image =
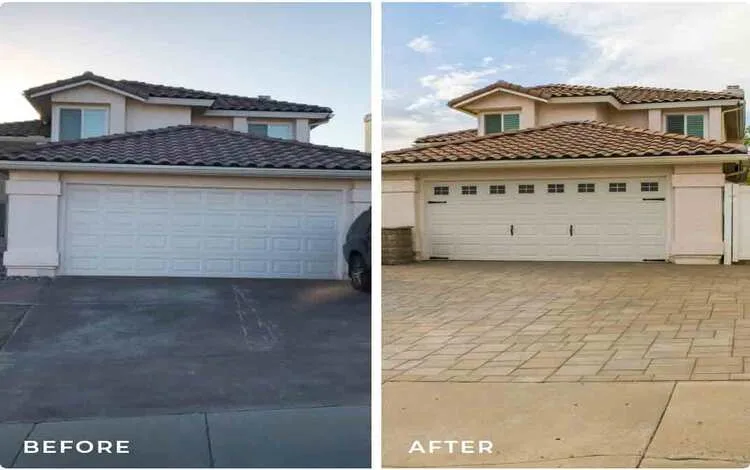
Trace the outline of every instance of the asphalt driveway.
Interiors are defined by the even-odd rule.
[[[71,277],[48,280],[0,280],[0,422],[26,422],[88,417],[110,417],[249,409],[370,404],[370,297],[351,290],[345,282],[331,281],[232,279],[91,278]]]

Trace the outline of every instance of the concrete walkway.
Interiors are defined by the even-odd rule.
[[[482,383],[394,382],[385,384],[383,390],[383,465],[390,467],[442,467],[465,466],[542,467],[746,467],[750,461],[750,382],[713,382],[568,383]],[[428,440],[490,440],[493,444],[491,453],[448,453],[445,447],[432,453],[408,452],[416,439],[426,448]]]
[[[5,467],[60,468],[83,467],[153,467],[370,467],[370,410],[368,406],[348,406],[255,411],[245,411],[76,420],[30,424],[0,424],[0,464]],[[23,453],[24,440],[71,440],[76,441],[129,440],[130,454],[82,454],[68,451],[64,454]]]

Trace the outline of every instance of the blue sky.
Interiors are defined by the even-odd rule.
[[[401,3],[384,5],[383,21],[384,79],[384,149],[407,147],[417,136],[472,127],[476,122],[467,115],[448,109],[445,101],[500,79],[524,85],[551,83],[574,83],[604,86],[633,84],[651,86],[719,90],[730,84],[737,84],[750,91],[750,63],[747,59],[747,46],[750,42],[750,4],[628,4],[604,3],[464,4]]]
[[[368,4],[145,4],[75,4],[5,3],[0,6],[0,122],[38,118],[37,114],[21,95],[23,89],[89,71],[115,79],[131,79],[248,96],[267,95],[283,100],[333,107],[335,115],[331,122],[312,131],[311,138],[314,143],[358,149],[363,149],[363,116],[370,111],[370,8]]]

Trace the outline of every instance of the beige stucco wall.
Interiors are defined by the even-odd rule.
[[[501,111],[516,111],[520,112],[520,128],[527,128],[536,126],[536,101],[528,98],[500,91],[477,100],[469,104],[464,108],[474,113],[478,114],[478,127],[480,134],[483,133],[483,114]]]
[[[606,121],[607,117],[607,104],[603,103],[572,103],[556,104],[546,103],[537,107],[537,126],[546,125],[561,122],[575,120],[587,120]]]
[[[649,119],[647,110],[637,110],[619,111],[611,107],[609,108],[605,121],[613,124],[644,129],[649,129]]]
[[[191,108],[187,106],[158,105],[142,103],[132,99],[128,99],[126,103],[126,130],[129,132],[160,128],[181,125],[189,125],[191,122]]]
[[[192,115],[192,124],[197,125],[209,126],[232,130],[233,126],[233,119],[230,117],[220,117],[197,115]]]
[[[52,109],[51,136],[53,141],[58,139],[59,132],[58,109],[67,105],[87,105],[104,106],[108,108],[109,130],[109,134],[121,133],[126,131],[126,98],[120,94],[114,93],[93,85],[85,85],[79,87],[58,92],[51,95]]]
[[[699,165],[638,165],[630,166],[519,168],[463,170],[442,170],[411,172],[385,172],[383,176],[382,219],[384,228],[407,226],[414,227],[414,244],[418,259],[424,259],[423,246],[425,237],[424,216],[425,195],[423,185],[430,182],[462,180],[466,181],[530,179],[633,177],[661,176],[667,178],[670,183],[667,199],[668,214],[666,223],[668,240],[667,250],[670,260],[676,263],[717,263],[723,252],[723,214],[722,189],[724,182],[721,164]]]

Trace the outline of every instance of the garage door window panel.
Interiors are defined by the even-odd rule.
[[[518,193],[521,194],[532,194],[536,191],[533,184],[519,184],[518,187]]]
[[[566,185],[557,183],[555,184],[548,184],[547,187],[547,192],[550,193],[564,193],[565,186]]]
[[[659,190],[659,186],[658,182],[641,182],[641,192],[658,192]]]
[[[501,195],[506,193],[506,189],[505,185],[490,185],[489,188],[489,194],[496,195]]]
[[[627,191],[627,183],[621,182],[611,182],[613,183],[609,183],[609,192],[614,193],[622,193]]]
[[[578,186],[578,193],[594,193],[595,191],[595,184],[593,183],[579,183]]]
[[[461,194],[464,195],[476,195],[478,194],[476,185],[464,185],[466,186],[461,186]]]
[[[449,195],[450,191],[448,186],[435,186],[433,189],[433,194],[436,195],[440,196],[445,195],[445,196]]]

